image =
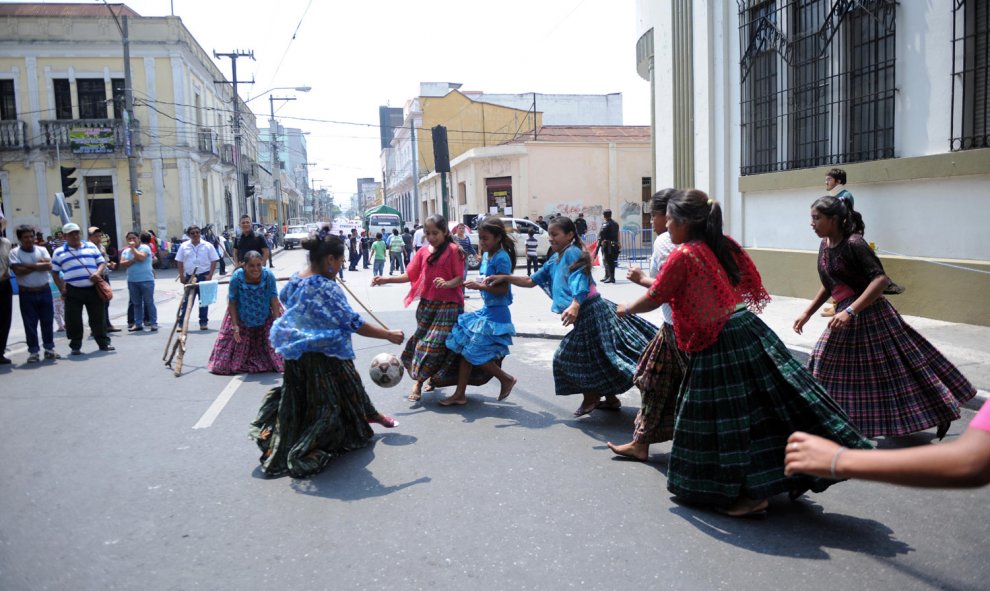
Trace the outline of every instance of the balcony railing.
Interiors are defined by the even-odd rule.
[[[18,120],[7,120],[5,121],[0,121],[0,150],[27,149],[26,138],[26,123]]]
[[[40,120],[41,137],[39,139],[39,148],[53,149],[57,146],[61,149],[70,149],[73,143],[94,146],[100,144],[107,146],[107,150],[89,149],[76,152],[82,154],[95,154],[113,152],[125,154],[125,138],[123,121],[118,119],[75,119],[71,120]],[[142,145],[139,120],[131,120],[132,150],[140,149]],[[73,142],[70,136],[73,129],[85,129],[92,130],[91,136],[99,139],[91,143],[86,140],[77,140]],[[109,134],[101,133],[97,130],[109,130]]]

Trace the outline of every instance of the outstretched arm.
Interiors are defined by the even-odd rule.
[[[660,303],[652,299],[645,294],[631,303],[620,304],[617,308],[617,313],[620,317],[629,314],[640,314],[657,309],[660,305]]]
[[[520,287],[527,288],[531,288],[537,285],[530,277],[527,276],[503,275],[493,275],[486,278],[484,282],[486,285],[494,287],[506,283]]]
[[[396,345],[401,344],[404,340],[404,333],[400,330],[387,330],[366,322],[355,332],[360,335],[371,338],[376,338],[386,340]]]

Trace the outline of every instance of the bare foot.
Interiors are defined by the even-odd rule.
[[[641,461],[647,460],[649,455],[649,444],[638,443],[634,441],[623,445],[616,445],[610,442],[607,442],[608,447],[617,455]]]
[[[575,410],[573,414],[574,417],[580,417],[589,414],[597,408],[601,397],[594,394],[584,394],[584,399],[582,405]]]
[[[460,396],[454,395],[444,399],[438,403],[442,406],[466,405],[468,399],[463,395]]]
[[[742,496],[728,508],[719,509],[720,512],[726,515],[734,517],[750,517],[765,516],[768,506],[768,499],[755,500]]]
[[[512,377],[501,384],[501,389],[497,400],[501,401],[507,398],[510,394],[513,388],[517,382],[516,378]]]

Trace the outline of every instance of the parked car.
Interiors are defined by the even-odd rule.
[[[525,268],[526,260],[526,243],[530,229],[534,231],[538,242],[537,251],[541,264],[545,261],[550,248],[549,237],[548,233],[532,221],[520,218],[503,217],[501,219],[505,228],[515,242],[516,266]],[[468,268],[472,270],[479,268],[481,260],[481,253],[479,252],[477,257],[467,259]],[[478,244],[477,230],[471,230],[468,234],[477,252]],[[451,226],[452,232],[456,223]]]
[[[302,241],[310,236],[310,232],[307,226],[299,225],[297,226],[289,226],[283,240],[284,244],[284,248],[288,250],[301,245]]]

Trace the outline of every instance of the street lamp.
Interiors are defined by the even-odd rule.
[[[246,103],[254,100],[264,95],[276,90],[287,90],[301,92],[309,92],[313,88],[309,86],[297,86],[295,87],[274,87],[267,90],[259,94],[249,98],[244,101]]]
[[[273,186],[275,195],[276,209],[276,223],[278,228],[282,228],[284,221],[284,215],[282,201],[281,176],[278,154],[278,147],[279,123],[275,120],[274,101],[292,101],[297,99],[293,97],[276,97],[269,94],[270,108],[270,149],[271,171],[273,178]],[[311,87],[305,86],[293,88],[302,92],[308,92]]]

